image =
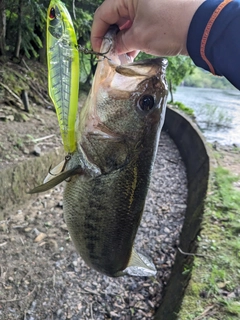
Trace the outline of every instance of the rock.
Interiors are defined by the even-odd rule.
[[[56,206],[56,207],[63,208],[63,201],[59,201]]]
[[[54,239],[50,239],[49,238],[48,243],[51,249],[52,247],[53,251],[57,252],[58,250],[58,245],[57,241],[54,240]]]
[[[30,152],[28,148],[24,146],[22,150],[24,154],[30,154]]]
[[[220,144],[216,141],[215,140],[212,144],[213,149],[217,151],[221,150],[220,149]]]
[[[46,238],[47,235],[44,233],[40,233],[34,240],[34,242],[40,242],[41,241],[45,238]]]
[[[14,116],[12,115],[7,115],[6,118],[7,121],[14,121]]]
[[[32,153],[36,156],[40,156],[41,154],[41,148],[37,145],[35,145]]]
[[[25,115],[25,114],[21,112],[22,113],[18,112],[14,112],[13,120],[17,122],[26,122],[28,120],[30,119]]]

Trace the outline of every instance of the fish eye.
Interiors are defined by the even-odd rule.
[[[154,106],[154,97],[150,95],[143,95],[139,100],[139,106],[141,110],[146,112],[151,110]]]
[[[54,9],[53,6],[50,10],[49,17],[51,19],[55,19],[56,17],[55,7]]]

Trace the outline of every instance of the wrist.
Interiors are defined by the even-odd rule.
[[[187,47],[187,41],[189,28],[193,17],[196,12],[203,2],[207,1],[205,0],[184,0],[179,3],[178,14],[178,18],[175,20],[180,22],[174,24],[178,27],[176,30],[176,38],[178,42],[178,52],[175,54],[188,55],[189,55]]]

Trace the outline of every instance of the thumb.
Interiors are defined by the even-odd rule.
[[[132,28],[128,28],[130,29],[125,29],[118,32],[116,38],[115,49],[117,54],[124,54],[126,53],[134,57],[137,55],[138,51],[136,50],[140,49],[136,46],[133,35]]]

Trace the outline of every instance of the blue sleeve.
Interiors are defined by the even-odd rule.
[[[187,44],[188,53],[196,65],[217,75],[226,77],[234,86],[240,90],[240,0],[227,0],[223,1],[219,0],[206,0],[197,10],[191,22],[188,33]],[[204,51],[202,47],[205,42]]]

